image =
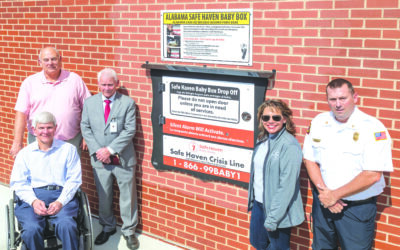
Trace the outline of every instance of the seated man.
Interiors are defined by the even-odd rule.
[[[22,238],[28,249],[44,249],[44,231],[47,217],[50,223],[54,225],[57,238],[61,240],[63,244],[63,249],[78,249],[78,231],[75,219],[77,217],[79,205],[78,201],[75,197],[75,193],[81,184],[81,163],[76,149],[73,145],[54,138],[56,127],[56,121],[54,115],[48,112],[41,112],[34,119],[32,124],[33,130],[37,140],[24,148],[17,154],[11,176],[10,187],[19,198],[15,208],[15,214],[22,227],[21,233]]]

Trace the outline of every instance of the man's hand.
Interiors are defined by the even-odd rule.
[[[50,203],[47,213],[49,214],[47,215],[55,215],[62,209],[63,205],[58,201],[53,201],[55,202]]]
[[[83,151],[87,151],[88,149],[87,142],[86,144],[85,139],[82,139],[82,141],[80,147],[82,150]]]
[[[102,162],[107,164],[111,163],[110,158],[111,154],[107,148],[108,147],[104,147],[97,150],[96,154],[96,158]]]
[[[18,153],[22,148],[23,147],[23,143],[21,142],[13,142],[13,143],[10,150],[10,154],[14,159]]]
[[[44,202],[41,200],[37,199],[33,201],[32,206],[34,210],[34,212],[38,215],[43,216],[47,216],[48,214],[48,212]]]
[[[332,206],[327,208],[329,209],[331,213],[341,213],[344,207],[348,205],[341,200],[339,200]]]
[[[319,196],[318,196],[322,205],[326,208],[330,207],[336,204],[339,199],[336,198],[331,190],[326,187],[322,187],[321,185],[317,185],[317,187],[319,191]]]

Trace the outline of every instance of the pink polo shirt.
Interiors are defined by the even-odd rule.
[[[25,79],[21,85],[16,105],[15,110],[27,114],[27,123],[28,131],[33,134],[31,126],[35,114],[44,111],[50,112],[56,117],[57,123],[57,128],[55,138],[65,141],[74,138],[80,131],[80,126],[81,116],[84,100],[91,95],[81,77],[74,73],[62,69],[58,81],[53,83],[47,81],[43,71],[30,76]]]

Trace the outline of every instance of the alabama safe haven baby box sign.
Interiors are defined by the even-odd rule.
[[[252,10],[248,9],[237,9],[233,10],[203,10],[199,11],[193,10],[187,11],[177,10],[161,11],[161,58],[165,61],[182,61],[187,62],[210,63],[241,65],[252,66]]]

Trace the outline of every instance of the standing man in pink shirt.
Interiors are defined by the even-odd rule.
[[[32,130],[32,120],[35,114],[45,111],[50,112],[54,114],[58,123],[55,138],[61,140],[68,142],[74,145],[80,154],[81,150],[87,148],[80,131],[81,114],[84,100],[91,95],[81,77],[74,73],[62,69],[62,58],[57,50],[51,47],[46,47],[40,50],[39,59],[39,63],[44,70],[28,77],[22,83],[15,108],[16,112],[14,131],[14,138],[10,153],[14,158],[22,148],[25,126],[28,128],[28,144],[36,140]]]

